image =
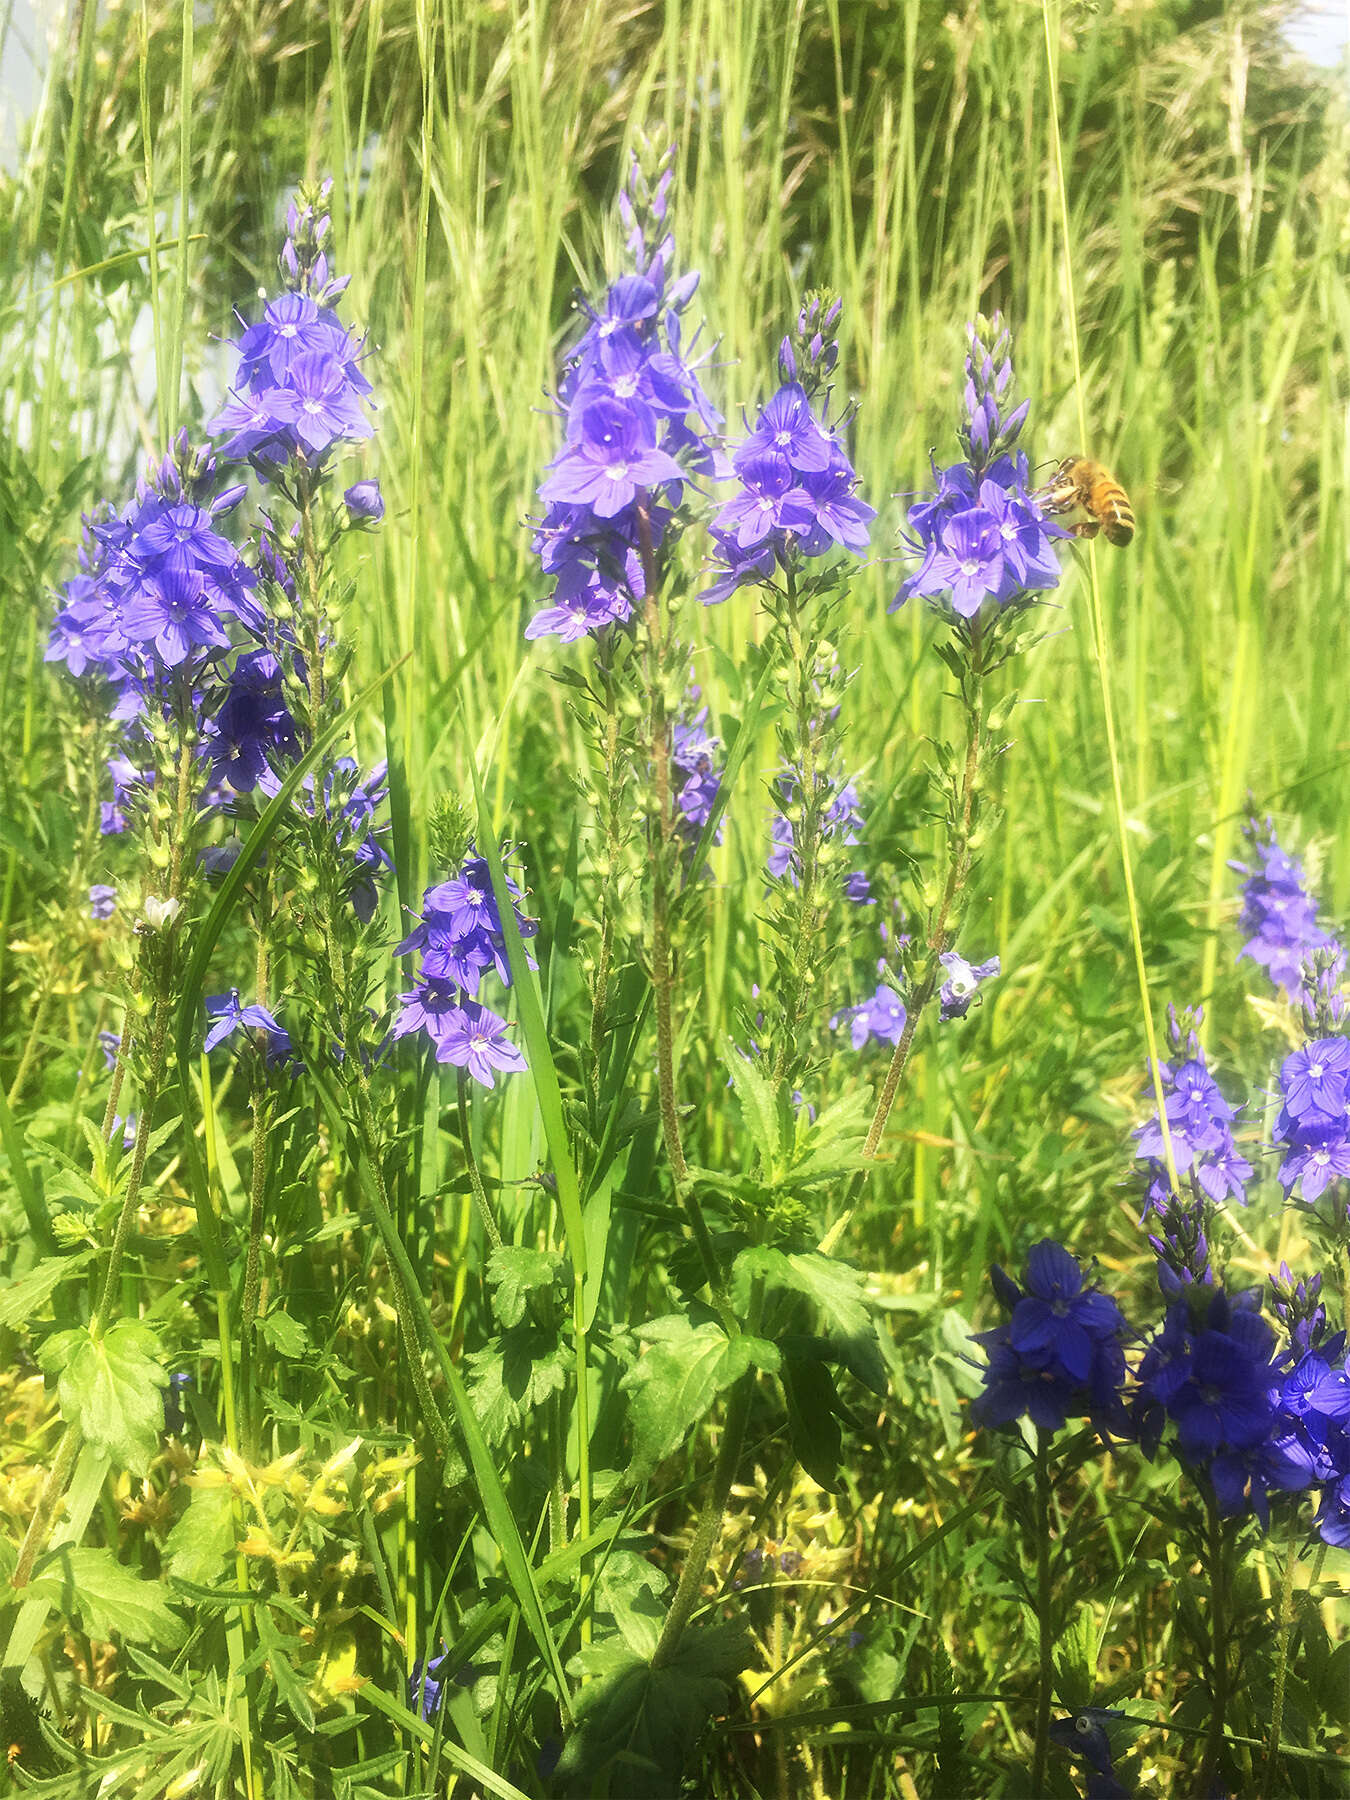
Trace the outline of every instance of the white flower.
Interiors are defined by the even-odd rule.
[[[152,931],[164,931],[172,927],[182,910],[180,901],[176,899],[162,899],[149,895],[143,902],[144,919]]]

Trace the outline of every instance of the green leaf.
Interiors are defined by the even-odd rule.
[[[838,1468],[842,1450],[842,1438],[835,1410],[836,1399],[833,1380],[827,1367],[817,1359],[784,1357],[781,1375],[787,1406],[790,1439],[793,1451],[804,1470],[827,1492],[841,1491]]]
[[[1078,1713],[1091,1704],[1096,1688],[1097,1639],[1092,1609],[1084,1604],[1079,1609],[1076,1619],[1061,1630],[1056,1641],[1054,1653],[1055,1687],[1059,1699],[1070,1712]]]
[[[729,1035],[723,1035],[722,1060],[731,1079],[746,1129],[757,1152],[762,1173],[769,1179],[783,1166],[792,1131],[790,1096],[785,1083],[773,1081],[754,1058],[746,1054]]]
[[[255,1625],[260,1642],[266,1653],[267,1668],[276,1686],[279,1697],[304,1731],[314,1732],[315,1719],[305,1683],[290,1660],[288,1650],[295,1640],[282,1638],[266,1606],[254,1609]]]
[[[756,1660],[754,1647],[743,1627],[722,1624],[686,1630],[671,1660],[656,1669],[648,1658],[636,1654],[621,1637],[608,1639],[577,1656],[577,1665],[590,1677],[576,1699],[577,1728],[565,1746],[556,1771],[573,1795],[593,1796],[612,1774],[613,1792],[628,1800],[665,1800],[679,1788],[680,1775],[710,1720],[727,1706],[735,1677]]]
[[[170,1578],[200,1586],[210,1586],[222,1577],[225,1560],[233,1548],[235,1540],[232,1496],[228,1487],[194,1488],[186,1509],[169,1532],[164,1549],[165,1566]]]
[[[32,1320],[61,1283],[83,1269],[95,1254],[91,1248],[73,1254],[45,1258],[21,1276],[0,1286],[0,1327],[11,1328]]]
[[[508,1329],[517,1325],[524,1316],[529,1294],[541,1289],[551,1289],[562,1273],[565,1259],[559,1254],[522,1246],[504,1246],[494,1250],[488,1260],[487,1279],[494,1289],[494,1309],[502,1326]]]
[[[643,1326],[637,1334],[651,1346],[619,1384],[632,1393],[631,1416],[633,1431],[632,1477],[635,1481],[678,1448],[722,1392],[754,1366],[777,1373],[782,1358],[774,1344],[743,1334],[729,1339],[719,1324],[708,1320],[695,1327],[685,1314],[672,1314]]]
[[[266,1314],[259,1322],[259,1331],[266,1341],[285,1359],[294,1360],[301,1358],[311,1349],[310,1337],[304,1326],[282,1309]]]
[[[497,1445],[526,1421],[528,1413],[555,1393],[564,1390],[571,1365],[570,1351],[560,1343],[556,1334],[527,1326],[517,1326],[481,1351],[471,1353],[466,1359],[471,1371],[469,1393],[487,1442]]]
[[[169,1380],[158,1359],[159,1345],[155,1333],[140,1321],[124,1320],[114,1325],[100,1341],[84,1332],[58,1334],[61,1339],[80,1341],[62,1344],[59,1353],[64,1361],[58,1389],[63,1417],[81,1430],[87,1442],[106,1451],[114,1461],[135,1474],[143,1474],[156,1452],[165,1421],[160,1391]]]
[[[873,1317],[863,1297],[864,1273],[820,1252],[789,1253],[766,1247],[751,1247],[737,1257],[730,1274],[733,1302],[743,1311],[756,1278],[768,1289],[800,1293],[813,1304],[828,1337],[835,1357],[873,1391],[883,1396],[889,1390]]]
[[[78,1618],[91,1637],[178,1647],[188,1635],[182,1619],[168,1607],[161,1586],[118,1564],[110,1549],[64,1545],[41,1557],[24,1597],[40,1598],[69,1617]]]

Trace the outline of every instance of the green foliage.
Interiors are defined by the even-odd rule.
[[[682,1444],[707,1414],[719,1394],[731,1387],[753,1368],[776,1372],[782,1361],[777,1347],[764,1339],[741,1333],[729,1337],[720,1323],[706,1319],[696,1325],[686,1314],[676,1313],[652,1320],[638,1328],[636,1335],[647,1347],[620,1384],[633,1395],[630,1411],[633,1465],[630,1474],[634,1480],[643,1479]]]
[[[87,1634],[100,1638],[172,1648],[184,1643],[187,1633],[183,1620],[169,1605],[163,1586],[121,1565],[107,1548],[62,1546],[47,1553],[39,1562],[26,1592],[30,1598],[46,1598],[65,1618],[79,1622]]]
[[[165,1420],[161,1392],[169,1379],[162,1364],[160,1340],[149,1326],[134,1320],[118,1320],[98,1339],[86,1330],[73,1329],[56,1333],[43,1344],[40,1355],[46,1373],[59,1376],[58,1389],[63,1417],[80,1430],[89,1444],[106,1450],[115,1463],[137,1475],[144,1473],[155,1455]]]
[[[577,1730],[569,1740],[557,1768],[567,1793],[588,1799],[665,1800],[677,1792],[675,1772],[695,1748],[711,1717],[726,1706],[731,1683],[755,1658],[745,1631],[734,1625],[696,1627],[685,1634],[672,1658],[658,1666],[650,1659],[656,1635],[646,1649],[630,1641],[636,1632],[598,1643],[577,1657],[577,1667],[586,1678],[577,1696]]]
[[[584,8],[152,4],[78,9],[0,191],[0,1321],[5,1425],[0,1568],[12,1572],[66,1419],[93,1445],[53,1523],[72,1535],[10,1599],[28,1687],[6,1676],[3,1740],[36,1793],[339,1800],[393,1793],[835,1795],[846,1800],[1024,1791],[1034,1705],[1024,1466],[969,1433],[970,1325],[985,1324],[983,1273],[1047,1232],[1102,1255],[1141,1325],[1157,1310],[1150,1263],[1119,1187],[1139,1099],[1139,1021],[1081,556],[994,686],[960,948],[1003,957],[1005,978],[963,1026],[921,1025],[882,1156],[858,1176],[884,1051],[854,1052],[828,1021],[923,948],[957,807],[961,657],[944,657],[914,604],[889,618],[904,501],[951,452],[965,317],[1003,308],[1044,458],[1077,446],[1064,255],[1072,256],[1090,434],[1132,492],[1141,527],[1130,552],[1096,558],[1153,1009],[1203,994],[1222,1082],[1268,1090],[1289,1014],[1254,1011],[1231,969],[1234,826],[1247,788],[1317,843],[1328,920],[1347,916],[1346,302],[1343,95],[1289,58],[1276,9],[1205,0],[1052,7],[1072,230],[1058,237],[1040,6],[809,0],[799,8]],[[130,492],[139,455],[206,417],[234,307],[273,278],[278,197],[310,169],[334,171],[334,263],[355,275],[346,310],[368,327],[388,523],[338,548],[340,738],[389,767],[396,878],[362,941],[370,966],[336,983],[315,911],[315,872],[274,831],[291,803],[238,800],[239,859],[184,942],[169,1065],[105,1332],[88,1329],[131,1172],[94,1033],[119,1029],[129,973],[160,954],[130,930],[145,872],[97,828],[112,734],[42,655],[52,589],[72,573],[79,511]],[[729,761],[717,808],[672,906],[687,1187],[673,1180],[657,1117],[641,893],[650,876],[641,656],[614,655],[625,764],[607,787],[599,657],[521,643],[521,616],[543,587],[522,526],[557,425],[538,400],[618,234],[611,204],[635,128],[663,118],[680,143],[672,222],[717,350],[709,381],[735,432],[808,288],[844,294],[837,403],[878,519],[875,560],[829,608],[843,753],[866,793],[865,862],[880,904],[817,922],[791,892],[765,903],[766,789],[778,755],[829,735],[800,699],[819,672],[787,618],[681,604],[675,620]],[[1072,1452],[1054,1511],[1057,1702],[1126,1708],[1158,1794],[1191,1792],[1205,1720],[1205,1609],[1172,1472]],[[458,1107],[453,1077],[393,1049],[366,1067],[371,1119],[335,1012],[384,1033],[405,906],[454,864],[468,837],[520,844],[541,935],[510,947],[530,1072]],[[250,980],[265,880],[292,930],[269,970],[269,1004],[304,1021],[307,1084],[273,1111],[262,1158],[257,1313],[243,1329],[255,1152],[246,1061],[201,1058],[202,996]],[[1291,1603],[1279,1793],[1345,1797],[1344,1573],[1303,1557]],[[1235,1585],[1232,1790],[1259,1792],[1277,1679],[1282,1522]],[[676,1654],[655,1665],[734,1405],[748,1396],[746,1446]],[[1244,1279],[1309,1251],[1268,1182],[1235,1240]],[[405,1705],[408,1665],[445,1651],[441,1712]],[[613,903],[607,1012],[593,1025],[602,906]],[[182,1432],[164,1432],[166,1371],[187,1375]],[[670,558],[671,592],[696,590],[701,543]],[[118,883],[115,921],[89,920],[91,882]],[[400,1248],[417,1301],[410,1332],[396,1307]],[[115,1109],[140,1105],[144,1034]],[[455,1440],[440,1456],[415,1374]]]

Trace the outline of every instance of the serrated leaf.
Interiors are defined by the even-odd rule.
[[[731,1271],[731,1293],[738,1308],[744,1311],[756,1278],[770,1291],[784,1290],[801,1294],[813,1304],[831,1342],[834,1357],[873,1391],[884,1396],[889,1389],[873,1318],[863,1296],[863,1272],[819,1252],[789,1253],[768,1247],[753,1247],[738,1255]]]
[[[726,1706],[735,1677],[756,1660],[748,1634],[740,1626],[716,1625],[686,1630],[670,1660],[658,1668],[632,1652],[620,1638],[609,1639],[581,1654],[576,1661],[592,1676],[575,1698],[577,1728],[566,1744],[556,1772],[571,1795],[588,1797],[601,1790],[609,1771],[614,1769],[624,1800],[665,1800],[679,1789],[681,1774],[709,1721]]]
[[[209,1587],[221,1578],[224,1561],[233,1548],[235,1539],[232,1494],[227,1486],[194,1488],[186,1509],[170,1530],[164,1546],[165,1567],[171,1579]]]
[[[68,1255],[45,1258],[24,1274],[0,1287],[0,1327],[13,1328],[32,1319],[41,1309],[61,1282],[80,1272],[92,1258],[94,1251],[90,1249]]]
[[[708,1320],[695,1326],[685,1314],[672,1314],[643,1326],[637,1335],[652,1346],[624,1376],[620,1385],[633,1394],[630,1413],[633,1430],[633,1467],[635,1480],[675,1451],[710,1408],[718,1395],[754,1366],[776,1373],[782,1361],[776,1345],[744,1334],[729,1339],[719,1324]]]
[[[472,1372],[468,1391],[484,1435],[491,1444],[500,1443],[524,1422],[529,1412],[565,1387],[572,1361],[570,1349],[560,1343],[556,1334],[530,1326],[516,1326],[480,1351],[472,1353],[466,1359]]]
[[[161,1585],[144,1579],[118,1563],[108,1548],[64,1546],[42,1557],[25,1595],[43,1599],[68,1617],[79,1618],[89,1636],[177,1648],[187,1636],[183,1621],[169,1608]]]
[[[564,1260],[559,1254],[524,1246],[502,1246],[491,1252],[487,1267],[487,1279],[494,1289],[494,1309],[502,1326],[508,1329],[518,1324],[524,1316],[530,1292],[553,1287],[562,1272]]]
[[[761,1170],[769,1177],[782,1166],[793,1127],[788,1091],[785,1082],[775,1082],[728,1036],[724,1035],[721,1054],[740,1106],[744,1123],[758,1154]]]
[[[114,1325],[101,1340],[95,1340],[86,1332],[64,1333],[60,1337],[77,1339],[65,1357],[58,1390],[63,1418],[79,1427],[88,1443],[106,1450],[113,1460],[134,1474],[143,1474],[156,1452],[165,1421],[161,1391],[169,1378],[158,1360],[159,1346],[155,1333],[140,1321],[124,1320]]]
[[[267,1313],[257,1324],[262,1337],[283,1357],[289,1359],[300,1359],[311,1349],[310,1337],[304,1326],[283,1310]]]
[[[1076,1618],[1061,1630],[1056,1640],[1054,1651],[1055,1686],[1058,1697],[1068,1711],[1078,1713],[1091,1704],[1096,1687],[1097,1641],[1092,1609],[1085,1605],[1080,1607]]]

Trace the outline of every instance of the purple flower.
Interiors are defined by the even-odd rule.
[[[271,651],[257,650],[240,654],[227,680],[224,692],[205,731],[206,745],[211,759],[213,780],[224,783],[237,792],[251,791],[265,776],[278,777],[281,765],[302,753],[297,725],[282,697],[281,666]]]
[[[527,623],[526,637],[558,636],[566,643],[627,621],[645,596],[644,557],[659,552],[690,475],[717,475],[721,460],[703,434],[718,421],[684,341],[680,316],[697,287],[697,276],[667,282],[675,245],[663,225],[670,169],[653,189],[635,162],[618,206],[629,227],[625,256],[633,267],[612,283],[568,360],[558,387],[565,442],[539,492],[549,506],[532,540],[544,571],[555,583],[549,602]]]
[[[538,489],[543,500],[589,507],[598,519],[609,520],[634,503],[640,490],[684,478],[675,460],[655,445],[655,416],[643,405],[600,399],[583,409],[577,439],[569,443],[551,465],[555,472]]]
[[[1209,1071],[1194,1026],[1201,1016],[1198,1012],[1180,1019],[1172,1012],[1170,1028],[1172,1043],[1186,1054],[1175,1064],[1159,1064],[1167,1123],[1174,1164],[1179,1176],[1191,1175],[1204,1195],[1215,1204],[1229,1196],[1245,1205],[1245,1185],[1252,1175],[1251,1165],[1238,1153],[1231,1129],[1235,1116]],[[1158,1210],[1163,1209],[1168,1191],[1162,1128],[1157,1114],[1134,1133],[1138,1141],[1136,1157],[1151,1162],[1150,1174],[1159,1185]]]
[[[116,906],[116,887],[107,885],[95,884],[89,888],[90,918],[99,921],[111,918]]]
[[[208,1053],[237,1031],[255,1031],[263,1034],[267,1068],[288,1067],[293,1074],[303,1068],[289,1035],[268,1009],[256,1003],[241,1007],[238,989],[232,989],[226,994],[208,998],[205,1007],[208,1018],[214,1021],[207,1032],[203,1047]]]
[[[225,438],[221,453],[233,459],[249,458],[264,473],[299,455],[315,466],[340,442],[367,439],[373,430],[364,410],[372,386],[359,367],[364,346],[345,327],[333,308],[347,282],[331,279],[325,246],[330,230],[329,216],[322,209],[327,188],[304,188],[288,211],[288,237],[278,263],[288,289],[267,303],[261,319],[244,327],[234,345],[240,356],[230,399],[206,428],[213,436]]]
[[[853,1048],[860,1051],[871,1040],[897,1045],[906,1025],[906,1009],[896,991],[882,982],[876,988],[874,995],[869,999],[835,1014],[830,1020],[830,1029],[837,1030],[848,1024]]]
[[[934,492],[909,507],[910,544],[921,557],[919,569],[903,583],[889,610],[895,610],[911,597],[924,597],[949,623],[975,619],[981,612],[1020,603],[1058,585],[1059,571],[1052,544],[1067,534],[1044,517],[1032,496],[1027,456],[1014,448],[1027,412],[1026,403],[1004,412],[1012,377],[1009,336],[998,318],[991,322],[980,319],[970,328],[970,353],[966,364],[965,421],[957,428],[966,459],[941,470],[933,463]]]
[[[1218,1287],[1211,1289],[1197,1319],[1186,1298],[1169,1305],[1163,1325],[1141,1359],[1134,1410],[1141,1443],[1152,1457],[1168,1421],[1176,1428],[1176,1450],[1182,1461],[1193,1466],[1209,1466],[1216,1457],[1239,1457],[1220,1466],[1228,1497],[1232,1499],[1239,1470],[1250,1480],[1255,1464],[1244,1456],[1271,1442],[1276,1424],[1276,1397],[1281,1385],[1273,1332],[1259,1314],[1259,1294],[1231,1297]],[[1267,1471],[1277,1486],[1280,1471],[1273,1463]]]
[[[1316,950],[1341,948],[1317,922],[1317,904],[1307,891],[1302,864],[1279,846],[1271,819],[1260,821],[1252,814],[1243,830],[1252,862],[1229,864],[1236,872],[1248,876],[1242,890],[1242,911],[1238,926],[1247,938],[1237,959],[1250,958],[1265,968],[1270,979],[1292,1001],[1298,1001],[1304,983],[1304,963]]]
[[[997,956],[973,966],[956,952],[943,952],[938,959],[947,975],[939,991],[941,1022],[965,1017],[982,984],[999,975],[1002,966]]]
[[[378,480],[368,479],[354,484],[345,491],[344,499],[350,518],[354,521],[378,522],[385,516],[385,505]]]
[[[405,1004],[393,1028],[396,1037],[415,1029],[424,1029],[434,1045],[437,1061],[466,1068],[471,1076],[488,1089],[494,1086],[494,1071],[521,1072],[528,1066],[522,1053],[506,1036],[508,1022],[484,1006],[463,996],[453,983],[429,980],[411,993],[401,996]]]
[[[745,464],[765,453],[784,459],[794,473],[800,475],[824,472],[830,467],[835,446],[833,437],[814,416],[805,389],[795,379],[784,384],[762,409],[755,426],[736,454],[735,461],[738,473],[742,473]]]
[[[857,477],[842,445],[824,422],[815,416],[804,388],[793,379],[784,384],[761,411],[753,429],[732,455],[739,490],[721,507],[710,528],[721,574],[700,596],[706,605],[721,601],[742,584],[771,581],[775,569],[795,558],[818,558],[838,545],[855,553],[866,552],[873,509],[856,497]]]
[[[721,788],[722,772],[718,765],[721,749],[720,741],[706,732],[707,706],[693,712],[700,690],[691,686],[686,696],[684,716],[676,719],[672,727],[671,761],[675,777],[675,824],[686,848],[692,852],[716,805]],[[723,840],[720,822],[713,841],[719,843]]]
[[[1346,1116],[1347,1084],[1350,1079],[1350,1041],[1337,1036],[1309,1042],[1286,1058],[1280,1069],[1280,1085],[1286,1111],[1300,1125],[1308,1128],[1339,1126]]]

